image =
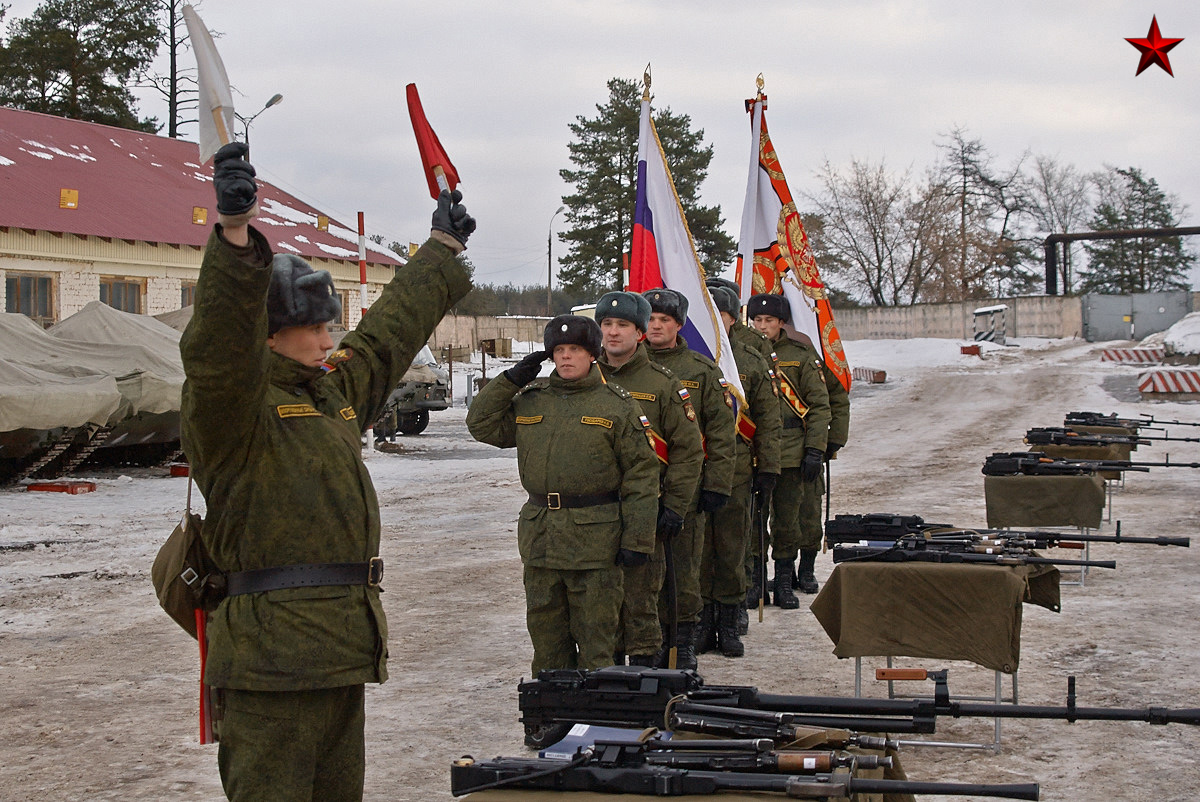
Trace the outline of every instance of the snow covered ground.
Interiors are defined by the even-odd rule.
[[[186,482],[154,469],[95,474],[98,492],[77,496],[0,490],[0,800],[220,800],[214,748],[196,744],[196,658],[194,643],[158,609],[148,577],[154,553],[183,512]],[[382,504],[391,680],[368,690],[367,800],[449,800],[448,763],[458,756],[522,755],[515,685],[530,672],[514,521],[523,499],[513,454],[472,442],[459,406],[433,414],[426,434],[399,439],[401,454],[370,453],[368,461]],[[961,355],[959,340],[847,341],[851,364],[887,370],[887,384],[854,386],[851,440],[833,467],[832,507],[835,513],[898,512],[964,525],[985,524],[981,463],[993,451],[1021,450],[1026,428],[1061,425],[1064,412],[1078,410],[1200,421],[1200,404],[1140,402],[1136,389],[1137,367],[1098,361],[1102,343],[1018,338],[1012,348],[983,343],[983,357]],[[1093,558],[1119,560],[1117,571],[1093,571],[1085,587],[1064,587],[1062,613],[1025,606],[1019,700],[1030,704],[1062,705],[1068,673],[1078,676],[1080,705],[1196,707],[1200,642],[1193,632],[1200,608],[1197,549],[1105,545],[1092,549]],[[1040,781],[1044,800],[1184,800],[1200,793],[1200,729],[1173,725],[1008,721],[1001,753],[906,748],[903,761],[911,778],[989,782]],[[783,693],[853,693],[853,663],[832,657],[832,644],[804,606],[796,612],[768,608],[764,623],[752,622],[745,659],[702,656],[701,672],[709,682],[748,684]],[[1114,496],[1112,517],[1122,519],[1124,534],[1193,536],[1200,521],[1200,471],[1177,469],[1132,475]],[[951,667],[951,690],[991,692],[992,676],[976,666],[909,660],[929,668]],[[940,739],[990,738],[990,721],[939,722]],[[1170,444],[1172,461],[1200,461],[1200,444]],[[1168,449],[1159,444],[1138,451],[1139,458],[1159,460]],[[817,562],[822,582],[833,566],[825,554]],[[868,681],[867,695],[887,693]]]

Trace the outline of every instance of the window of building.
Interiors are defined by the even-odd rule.
[[[182,308],[193,305],[195,301],[195,291],[196,283],[193,281],[183,281],[181,284],[181,299],[180,303]]]
[[[341,318],[330,322],[330,329],[335,331],[340,330],[345,331],[349,330],[351,290],[335,290],[337,293],[341,302],[342,310]],[[355,290],[353,297],[356,304],[359,300],[359,295]]]
[[[54,292],[53,277],[45,274],[19,274],[9,272],[6,276],[6,311],[12,313],[23,313],[45,328],[55,323],[53,302]]]
[[[100,277],[100,301],[118,310],[140,314],[142,310],[142,297],[144,293],[144,285],[142,281],[108,277]]]

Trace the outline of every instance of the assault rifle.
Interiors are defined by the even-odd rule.
[[[1160,420],[1145,414],[1138,418],[1120,418],[1114,412],[1106,415],[1101,413],[1084,411],[1076,411],[1066,413],[1064,420],[1065,426],[1075,426],[1079,425],[1130,428],[1148,427],[1152,428],[1171,425],[1200,427],[1200,423],[1196,423],[1173,420]]]
[[[1079,432],[1069,427],[1037,427],[1028,430],[1024,438],[1024,442],[1031,445],[1058,445],[1103,447],[1110,445],[1148,445],[1158,441],[1200,442],[1200,438],[1185,437],[1135,435],[1095,434]]]
[[[869,542],[865,545],[853,545],[839,544],[834,547],[832,559],[835,564],[846,562],[880,562],[889,563],[912,562],[988,564],[995,565],[1045,565],[1116,569],[1116,562],[1111,560],[1079,560],[1042,557],[1025,548],[1004,544],[978,543],[965,539],[944,541],[908,536],[892,542]]]
[[[882,738],[851,734],[859,732],[934,733],[938,716],[1078,720],[1111,720],[1142,721],[1161,726],[1170,723],[1200,725],[1200,709],[1173,709],[1153,707],[1141,709],[1077,708],[1074,677],[1068,677],[1067,706],[1059,707],[951,701],[946,670],[925,672],[924,677],[935,681],[934,697],[915,699],[877,699],[782,695],[761,692],[752,686],[707,686],[696,672],[623,666],[615,666],[589,672],[577,670],[549,670],[540,672],[537,679],[519,684],[520,717],[526,728],[579,723],[635,728],[652,727],[716,735],[728,738],[767,738],[783,744],[797,740],[804,728],[830,731],[825,742],[831,747],[850,746],[879,749],[895,745]]]
[[[1114,535],[1091,535],[1046,531],[959,527],[947,524],[926,523],[919,515],[876,514],[841,514],[826,523],[826,546],[832,548],[839,544],[885,547],[900,538],[911,535],[920,535],[929,540],[939,542],[966,540],[976,543],[998,542],[1002,544],[1025,549],[1042,549],[1056,547],[1082,549],[1085,543],[1142,544],[1190,547],[1190,537],[1133,537],[1122,535],[1121,522],[1117,521]]]
[[[1150,462],[1119,460],[1078,460],[1048,457],[1044,452],[1023,452],[994,453],[986,458],[982,471],[984,475],[993,476],[1026,475],[1088,475],[1100,471],[1125,472],[1129,471],[1148,472],[1151,467],[1173,467],[1200,468],[1200,463],[1187,463],[1171,462],[1169,458],[1162,462]]]
[[[801,754],[775,753],[776,773],[679,767],[661,761],[664,754],[674,759],[690,754],[688,749],[679,749],[677,742],[601,742],[580,751],[570,760],[499,757],[491,761],[478,762],[466,755],[451,765],[451,791],[454,796],[501,787],[533,788],[610,793],[630,793],[657,796],[710,795],[726,790],[774,792],[793,798],[826,799],[862,794],[928,794],[982,796],[1037,800],[1040,788],[1036,783],[1000,784],[970,784],[858,778],[849,773],[804,768],[800,773],[793,769],[818,762]],[[725,750],[708,748],[709,760],[717,759]],[[750,761],[767,759],[760,753],[748,753],[742,756]],[[694,753],[697,765],[704,766],[704,752]]]

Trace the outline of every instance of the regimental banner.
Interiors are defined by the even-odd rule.
[[[766,96],[761,94],[745,103],[751,116],[752,143],[747,191],[744,206],[736,274],[744,305],[752,294],[768,293],[783,294],[789,301],[792,317],[790,327],[807,337],[820,352],[824,361],[848,392],[851,382],[851,373],[834,320],[826,289],[820,276],[809,241],[769,135],[765,118]]]

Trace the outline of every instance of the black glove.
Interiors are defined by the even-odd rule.
[[[476,220],[468,214],[465,206],[459,205],[463,194],[457,190],[450,192],[443,190],[439,195],[437,208],[433,214],[431,226],[433,230],[441,231],[452,237],[465,247],[467,239],[476,229]]]
[[[657,533],[663,540],[669,540],[675,537],[681,533],[684,523],[684,518],[674,511],[667,507],[660,505],[659,513],[657,523]]]
[[[519,387],[523,387],[535,379],[539,375],[542,365],[549,355],[548,351],[540,350],[532,353],[525,357],[512,367],[504,371],[503,375],[511,382]]]
[[[807,482],[812,482],[817,480],[821,475],[824,462],[824,452],[816,448],[807,448],[800,467],[802,479]]]
[[[243,215],[251,211],[256,202],[255,168],[243,158],[249,152],[246,143],[232,142],[221,147],[214,156],[214,175],[213,180],[217,201],[217,210],[220,215],[234,216]]]
[[[615,561],[616,566],[637,567],[645,565],[649,560],[649,554],[630,550],[625,548],[619,548]]]
[[[833,459],[838,451],[845,445],[841,443],[829,442],[825,452],[825,460],[828,461]]]
[[[753,482],[753,492],[759,493],[766,497],[770,497],[777,483],[779,475],[775,473],[760,472],[755,475]]]
[[[718,493],[714,491],[706,490],[701,489],[698,507],[701,512],[712,513],[718,511],[726,505],[729,500],[729,495]]]

